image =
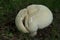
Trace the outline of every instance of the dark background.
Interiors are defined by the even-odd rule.
[[[0,0],[0,40],[60,40],[60,0]],[[42,29],[38,30],[38,34],[34,37],[33,38],[28,35],[30,34],[26,34],[22,33],[19,31],[18,30],[16,27],[14,21],[15,23],[15,18],[17,14],[19,11],[20,10],[28,6],[28,5],[32,5],[30,4],[42,4],[46,6],[52,11],[54,19],[51,25],[48,26],[50,27],[45,28],[41,30]]]

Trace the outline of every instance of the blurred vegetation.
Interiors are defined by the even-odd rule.
[[[60,0],[0,0],[0,40],[60,40]],[[54,16],[54,18],[53,22],[49,27],[42,30],[38,31],[38,33],[36,37],[32,38],[29,36],[27,35],[29,34],[20,33],[16,28],[14,21],[16,15],[19,11],[20,10],[28,6],[28,5],[32,5],[30,4],[39,4],[46,5],[52,12]],[[40,36],[40,34],[41,34],[41,35]]]

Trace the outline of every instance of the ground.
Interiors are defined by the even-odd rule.
[[[60,0],[0,0],[0,40],[60,40]],[[37,31],[39,33],[34,37],[30,37],[29,34],[25,34],[20,32],[16,27],[15,22],[15,18],[17,14],[19,11],[20,10],[28,6],[28,5],[32,5],[30,4],[40,4],[45,5],[52,11],[54,19],[51,25],[50,24],[47,28],[41,29]]]

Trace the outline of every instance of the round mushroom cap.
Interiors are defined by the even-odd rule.
[[[46,27],[52,23],[53,19],[53,15],[49,8],[43,5],[38,5],[32,4],[34,5],[29,5],[28,7],[21,10],[19,12],[16,17],[15,21],[17,28],[21,31],[25,33],[31,33],[33,37],[35,35],[36,35],[38,29],[42,29]],[[33,36],[33,34],[34,34],[34,35]]]

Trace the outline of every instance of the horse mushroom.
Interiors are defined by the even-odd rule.
[[[53,16],[52,13],[49,8],[43,5],[38,5],[32,4],[34,5],[29,5],[28,7],[21,10],[19,12],[16,17],[15,22],[18,29],[19,30],[25,33],[30,33],[32,35],[30,36],[35,36],[37,34],[37,30],[40,29],[42,29],[46,27],[51,24],[52,20],[53,20]]]

